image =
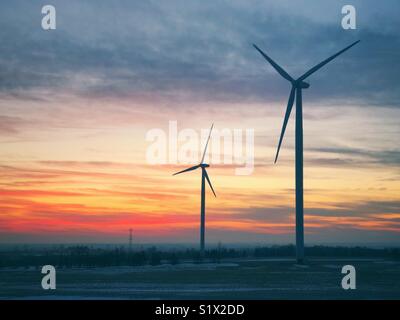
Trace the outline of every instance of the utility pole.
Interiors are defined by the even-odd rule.
[[[132,250],[132,229],[129,229],[129,252],[133,251]]]

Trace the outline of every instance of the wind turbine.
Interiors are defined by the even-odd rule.
[[[202,173],[201,180],[201,208],[200,231],[200,251],[202,256],[204,255],[205,239],[205,181],[206,179],[215,197],[217,196],[214,190],[208,175],[206,169],[210,165],[204,163],[204,160],[207,148],[210,138],[211,134],[214,124],[212,124],[208,138],[205,147],[202,158],[199,164],[197,165],[173,174],[174,176],[182,173],[195,170],[201,168]]]
[[[295,152],[296,204],[296,258],[298,263],[303,263],[304,259],[304,243],[303,200],[303,128],[302,105],[302,89],[306,89],[310,87],[309,83],[303,81],[304,80],[328,63],[361,41],[357,41],[313,67],[297,79],[292,78],[288,73],[259,48],[254,43],[253,45],[258,52],[265,58],[282,77],[290,82],[292,86],[288,101],[287,107],[282,128],[276,155],[274,164],[276,163],[289,117],[296,97],[295,142]]]

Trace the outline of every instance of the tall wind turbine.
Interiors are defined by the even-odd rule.
[[[205,238],[205,181],[206,179],[215,197],[217,196],[214,190],[208,175],[206,169],[210,165],[204,163],[204,160],[207,148],[210,138],[212,130],[214,125],[212,124],[208,138],[205,147],[202,158],[199,164],[195,166],[189,168],[178,172],[172,175],[177,175],[186,172],[195,170],[201,168],[202,173],[201,180],[201,208],[200,231],[200,247],[201,255],[204,256]]]
[[[303,200],[303,128],[302,105],[302,90],[310,87],[309,83],[303,81],[304,80],[328,63],[358,43],[358,40],[350,45],[313,67],[297,79],[293,79],[288,73],[259,48],[254,43],[253,45],[258,52],[265,58],[282,77],[290,82],[292,86],[288,101],[287,107],[282,128],[276,155],[275,162],[276,163],[289,117],[296,97],[296,117],[295,122],[296,126],[295,131],[295,162],[296,194],[296,257],[298,263],[303,263],[304,259],[304,243],[303,208],[304,207]]]

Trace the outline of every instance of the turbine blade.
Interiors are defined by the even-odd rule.
[[[214,190],[208,175],[206,170],[204,168],[204,173],[207,181],[215,197],[216,197],[216,194]]]
[[[254,48],[267,60],[282,77],[291,82],[295,81],[294,80],[287,72],[274,61],[268,56],[260,49],[254,44],[253,43]]]
[[[185,172],[192,171],[200,167],[200,165],[197,165],[186,169],[173,174],[173,176],[180,174]]]
[[[203,154],[200,164],[202,164],[204,160],[206,152],[210,138],[211,134],[214,124],[212,124],[209,134],[206,144]]]
[[[274,163],[278,162],[277,161],[280,149],[283,139],[283,138],[286,128],[290,115],[294,102],[295,92],[295,88],[293,85],[292,87],[288,101],[287,107],[286,111],[282,128],[280,137],[277,151]]]
[[[302,81],[306,79],[309,76],[321,68],[329,62],[336,58],[338,56],[346,51],[361,41],[359,40],[344,48],[343,50],[342,50],[333,55],[327,59],[318,64],[312,68],[300,77],[297,81]]]

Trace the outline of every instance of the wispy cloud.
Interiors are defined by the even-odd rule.
[[[43,32],[39,27],[36,5],[24,3],[24,16],[11,21],[7,16],[11,12],[17,12],[23,5],[18,1],[1,5],[1,40],[2,56],[0,63],[3,73],[0,88],[4,94],[25,93],[32,89],[54,88],[70,91],[83,96],[132,96],[149,98],[154,95],[175,101],[181,99],[207,101],[211,99],[215,101],[273,101],[287,97],[288,87],[253,49],[251,43],[256,42],[273,56],[293,74],[298,75],[355,39],[363,39],[360,45],[311,79],[316,88],[307,99],[313,100],[346,98],[364,102],[395,106],[399,103],[397,75],[400,67],[397,56],[400,46],[395,28],[382,28],[388,24],[380,17],[360,26],[358,31],[345,33],[340,28],[340,4],[335,5],[319,3],[312,12],[306,13],[298,3],[287,6],[284,2],[280,5],[275,2],[218,1],[210,3],[169,1],[168,5],[151,3],[142,4],[124,1],[111,4],[104,1],[83,4],[79,1],[55,2],[59,15],[58,29],[54,32]],[[314,19],[315,12],[323,13],[327,7],[338,11],[323,24],[320,19]],[[359,10],[359,20],[372,19],[369,9],[363,5],[363,10]],[[398,3],[391,2],[392,10],[385,19],[395,22],[394,13]]]
[[[314,163],[326,164],[353,165],[359,166],[363,164],[371,164],[392,165],[396,166],[400,164],[400,150],[374,150],[358,148],[350,148],[328,147],[321,148],[312,148],[308,151],[329,154],[335,156],[340,156],[340,158],[318,159],[315,158],[311,160]]]

